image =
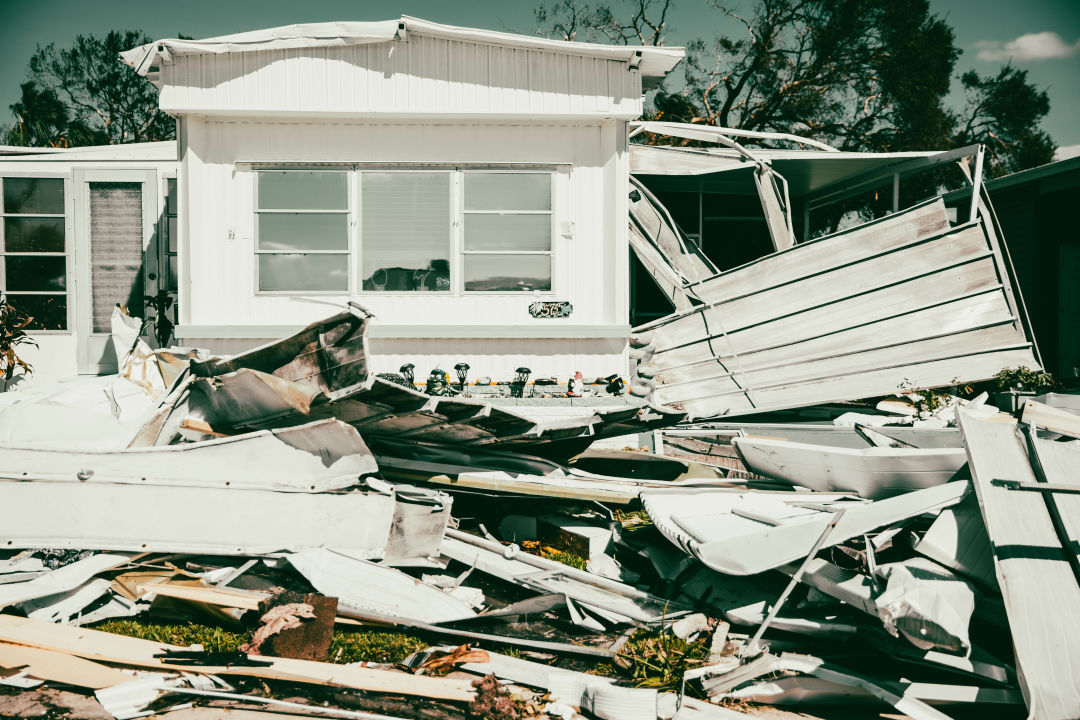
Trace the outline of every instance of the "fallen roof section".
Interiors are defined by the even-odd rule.
[[[646,394],[650,404],[697,418],[789,408],[892,393],[905,381],[924,388],[991,378],[1004,367],[1039,367],[1023,325],[1011,310],[1010,295],[1000,279],[1010,277],[1002,259],[979,220],[951,228],[943,202],[939,199],[855,228],[792,247],[684,288],[702,305],[636,328],[635,345],[642,349],[630,390]]]

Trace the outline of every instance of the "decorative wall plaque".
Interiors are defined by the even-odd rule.
[[[529,305],[529,313],[536,318],[558,318],[569,317],[573,311],[573,307],[571,303],[567,301],[553,301],[551,302],[535,302]]]

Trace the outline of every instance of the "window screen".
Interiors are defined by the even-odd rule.
[[[274,292],[347,292],[349,288],[349,247],[347,174],[339,171],[323,171],[290,170],[258,172],[257,184],[257,245],[258,290]]]
[[[144,294],[142,273],[143,249],[143,184],[138,182],[90,182],[89,187],[89,203],[92,330],[98,333],[111,333],[111,317],[116,304],[124,305],[133,317],[143,317]]]
[[[68,290],[65,219],[64,180],[60,178],[5,177],[0,180],[2,188],[0,215],[0,291],[11,305],[21,313],[33,319],[27,329],[46,330],[67,330]]]
[[[463,260],[463,286],[466,291],[530,291],[551,289],[551,254],[552,230],[551,175],[546,173],[495,173],[465,172],[463,182],[464,201]]]

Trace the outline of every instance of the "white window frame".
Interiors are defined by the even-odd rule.
[[[358,194],[354,189],[355,173],[345,168],[301,166],[291,166],[276,168],[266,168],[254,173],[254,205],[253,262],[254,287],[256,295],[285,296],[308,296],[315,295],[336,296],[356,294],[356,260],[358,256],[357,233]],[[261,171],[272,172],[336,172],[345,174],[346,184],[346,206],[345,210],[331,209],[262,209],[259,205],[259,176]],[[259,248],[260,237],[259,233],[260,215],[265,214],[342,214],[346,216],[346,229],[347,239],[346,248],[342,250],[270,251]],[[343,290],[262,290],[260,284],[260,255],[294,255],[324,254],[329,255],[345,255],[348,264],[347,287]]]
[[[361,297],[368,296],[443,297],[500,297],[550,298],[556,296],[559,280],[556,266],[559,210],[557,176],[567,168],[562,164],[529,163],[520,165],[513,164],[333,163],[284,163],[242,162],[237,165],[252,172],[253,224],[254,291],[256,296],[293,296],[300,297],[316,295]],[[381,290],[364,290],[362,286],[363,251],[362,202],[362,185],[364,172],[393,173],[432,173],[445,172],[450,175],[449,229],[451,286],[449,291]],[[292,254],[259,250],[259,215],[264,212],[348,213],[348,250],[310,251],[295,254],[347,254],[349,258],[349,286],[347,290],[261,290],[259,284],[259,254]],[[518,211],[513,214],[550,214],[550,249],[545,251],[516,251],[512,250],[464,251],[464,177],[465,173],[544,174],[550,178],[550,211]],[[346,211],[260,209],[258,195],[259,173],[281,171],[308,172],[315,171],[337,171],[346,173],[348,206]],[[518,290],[468,291],[464,290],[464,266],[466,254],[521,255],[547,255],[551,266],[551,288],[546,290],[522,291]],[[468,211],[477,214],[500,214],[499,210],[489,211]]]
[[[384,166],[356,166],[353,171],[356,189],[355,194],[356,255],[353,265],[356,279],[353,295],[364,296],[445,297],[455,296],[459,294],[455,281],[460,269],[456,266],[456,253],[461,241],[459,235],[458,207],[461,195],[459,173],[445,167],[428,167],[388,168]],[[363,279],[363,210],[362,206],[363,188],[363,176],[366,173],[422,174],[445,173],[450,175],[450,196],[448,205],[449,255],[451,286],[448,291],[382,290],[364,290],[362,285]]]
[[[462,295],[491,296],[505,295],[514,296],[554,295],[556,286],[555,258],[556,226],[556,172],[547,170],[517,169],[497,169],[463,168],[457,173],[458,193],[458,208],[459,225],[457,254],[458,266],[457,280],[453,287]],[[466,210],[464,204],[464,178],[465,174],[545,174],[549,176],[550,209],[543,211],[511,211],[515,215],[549,215],[549,249],[545,251],[515,250],[466,250],[465,245],[464,230],[466,215],[498,215],[507,213],[499,210]],[[548,289],[531,291],[509,290],[486,291],[480,290],[467,291],[464,287],[464,270],[465,260],[467,255],[520,255],[524,256],[545,255],[549,258],[551,284]]]
[[[0,257],[6,260],[0,264],[0,286],[5,297],[10,294],[16,296],[31,295],[63,295],[65,299],[65,329],[26,329],[28,335],[70,335],[74,333],[75,314],[74,309],[74,231],[72,219],[73,204],[72,185],[68,174],[51,172],[0,171]],[[16,291],[9,293],[6,287],[7,257],[11,255],[20,256],[65,256],[65,288],[63,292],[31,291]],[[64,210],[62,214],[51,213],[43,214],[8,213],[4,206],[3,191],[3,183],[6,178],[33,179],[48,179],[61,180],[63,184],[64,202]],[[62,253],[52,252],[8,253],[6,247],[6,221],[7,217],[38,217],[51,218],[62,217],[64,221],[64,249]]]

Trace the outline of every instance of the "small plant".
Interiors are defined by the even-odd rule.
[[[995,375],[996,386],[1001,391],[1007,391],[1013,389],[1038,392],[1051,390],[1055,386],[1055,381],[1052,375],[1045,371],[1036,371],[1023,366],[1019,366],[1015,368],[1005,368]]]
[[[949,405],[952,401],[952,397],[949,393],[936,390],[919,388],[909,379],[905,378],[898,386],[901,394],[906,395],[914,408],[919,418],[926,418],[931,416],[937,411]]]
[[[653,526],[653,522],[644,509],[630,511],[619,509],[615,509],[615,518],[620,523],[622,531],[633,532],[649,528]]]
[[[0,391],[7,391],[17,369],[21,368],[23,375],[31,375],[33,371],[32,366],[18,354],[17,349],[20,345],[32,345],[37,348],[37,343],[26,334],[25,330],[33,321],[32,317],[24,315],[7,302],[6,298],[0,296],[0,372],[2,372],[2,385]]]
[[[664,630],[640,629],[632,636],[618,656],[620,663],[639,687],[649,687],[661,690],[677,690],[681,683],[684,673],[705,663],[709,653],[709,635],[693,643],[689,643]]]
[[[537,540],[525,540],[520,542],[520,547],[525,551],[531,554],[553,560],[577,569],[584,570],[587,568],[587,558],[577,554],[561,550],[544,544]]]

